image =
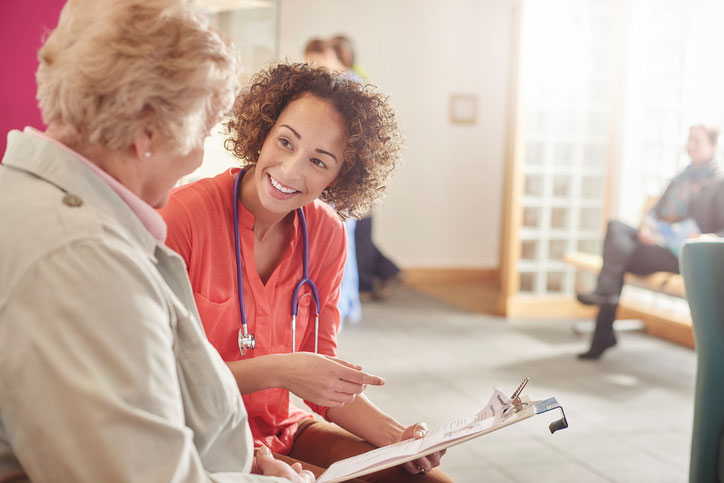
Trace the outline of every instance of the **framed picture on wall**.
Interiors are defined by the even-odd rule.
[[[452,94],[450,100],[450,121],[454,124],[475,124],[477,117],[477,98],[475,95],[463,94]]]

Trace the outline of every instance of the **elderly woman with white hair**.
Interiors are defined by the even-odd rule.
[[[177,180],[200,165],[203,139],[231,104],[238,86],[235,61],[228,48],[186,2],[165,0],[70,0],[63,10],[58,25],[39,52],[38,99],[47,130],[11,131],[0,171],[0,357],[0,479],[43,481],[283,481],[249,472],[311,482],[312,474],[260,453],[254,462],[246,413],[233,376],[203,334],[183,260],[164,245],[166,226],[154,209],[163,206]]]

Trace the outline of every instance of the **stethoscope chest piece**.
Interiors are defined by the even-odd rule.
[[[243,328],[240,328],[238,335],[238,344],[240,352],[243,357],[247,349],[253,350],[255,347],[255,338],[253,334],[245,334]]]

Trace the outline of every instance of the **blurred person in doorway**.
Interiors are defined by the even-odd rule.
[[[332,38],[329,42],[339,61],[345,68],[354,72],[361,79],[364,84],[368,83],[368,76],[366,71],[360,64],[356,63],[356,57],[354,47],[352,41],[346,36],[341,34]]]
[[[372,237],[372,214],[368,214],[357,222],[355,233],[355,239],[359,284],[359,296],[362,301],[378,300],[390,297],[400,282],[400,270],[397,265],[382,253],[374,243]],[[358,77],[361,82],[367,83],[367,73],[357,62],[353,42],[346,36],[341,34],[332,38],[329,42],[336,56],[337,62],[342,65],[348,75]]]
[[[679,273],[678,258],[679,247],[687,237],[699,236],[702,232],[714,232],[724,229],[724,220],[713,219],[715,212],[724,210],[724,206],[710,202],[722,198],[718,193],[722,188],[722,184],[714,181],[719,178],[719,165],[714,157],[719,133],[715,128],[696,124],[690,128],[686,147],[691,163],[671,181],[656,205],[645,215],[641,225],[638,229],[615,220],[609,222],[604,240],[603,253],[603,265],[594,291],[577,295],[578,301],[585,305],[597,305],[599,309],[589,351],[577,355],[580,360],[597,360],[608,349],[616,345],[617,341],[613,330],[613,326],[626,273],[645,275],[660,271]]]
[[[319,38],[313,38],[308,41],[304,49],[304,56],[305,62],[315,67],[322,67],[327,69],[331,72],[338,73],[342,73],[346,71],[345,67],[339,60],[330,42]]]

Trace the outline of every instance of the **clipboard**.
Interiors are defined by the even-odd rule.
[[[344,481],[378,471],[410,461],[501,429],[540,414],[560,409],[561,417],[548,425],[551,433],[567,428],[568,424],[563,408],[554,397],[533,401],[528,396],[521,396],[521,392],[528,381],[527,377],[510,398],[505,397],[498,389],[494,389],[488,405],[475,415],[454,419],[443,425],[429,431],[423,438],[406,440],[388,446],[377,448],[366,453],[335,462],[317,479],[317,483],[334,483]],[[492,408],[492,413],[486,410]]]

